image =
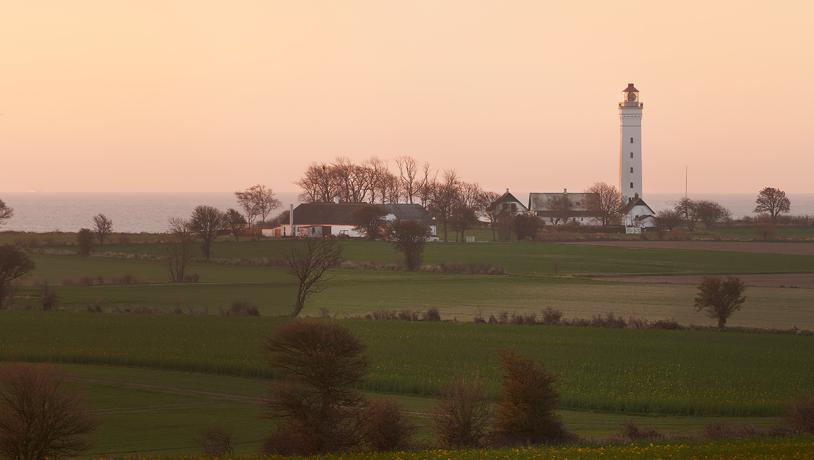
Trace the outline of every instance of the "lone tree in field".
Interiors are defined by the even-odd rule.
[[[321,290],[327,271],[339,265],[341,258],[341,247],[335,240],[324,240],[306,239],[298,246],[293,247],[285,259],[293,275],[297,278],[298,284],[296,301],[292,317],[298,316],[304,307],[309,296]]]
[[[12,218],[14,213],[12,208],[6,205],[4,201],[0,199],[0,228],[5,224],[5,222]]]
[[[0,308],[4,307],[5,301],[12,295],[12,282],[26,274],[34,268],[34,262],[20,249],[11,245],[2,245],[0,248]]]
[[[586,202],[587,207],[594,215],[598,216],[603,227],[617,223],[621,217],[622,201],[622,197],[620,192],[615,186],[602,182],[598,182],[585,191],[589,194]]]
[[[770,217],[772,222],[776,224],[779,214],[790,212],[790,201],[787,197],[785,192],[777,188],[767,187],[760,191],[757,197],[754,212],[758,214],[766,214]]]
[[[714,277],[705,277],[702,282],[698,287],[698,292],[695,298],[695,307],[697,311],[705,311],[709,317],[718,321],[718,327],[723,330],[729,317],[736,311],[740,310],[746,299],[744,293],[746,288],[743,282],[738,278],[729,276],[725,279]]]
[[[476,375],[471,377],[459,377],[442,387],[440,401],[433,415],[439,442],[443,447],[452,448],[478,447],[484,445],[491,416],[485,387],[481,379]]]
[[[499,353],[503,373],[502,392],[502,399],[496,411],[494,434],[497,442],[509,445],[532,445],[549,442],[561,442],[567,439],[568,435],[559,418],[554,412],[559,406],[559,393],[555,387],[556,377],[544,369],[541,365],[510,350],[504,350]]]
[[[235,239],[235,241],[239,241],[240,236],[246,231],[247,226],[247,222],[244,216],[238,211],[230,207],[224,214],[224,223],[229,232]]]
[[[417,271],[421,266],[422,258],[426,242],[431,233],[429,227],[421,222],[406,220],[397,220],[391,225],[390,232],[390,238],[394,247],[403,254],[406,268],[410,271]]]
[[[100,245],[104,245],[105,240],[112,232],[112,228],[113,224],[112,220],[108,218],[105,214],[99,214],[93,217],[94,229],[95,232]]]
[[[364,233],[369,240],[373,240],[378,239],[381,235],[384,224],[384,218],[387,214],[387,211],[384,207],[375,205],[361,207],[353,212],[352,219],[357,229]]]
[[[265,343],[271,365],[281,378],[273,383],[270,396],[266,402],[268,417],[279,421],[274,431],[264,444],[264,451],[269,454],[298,455],[322,454],[335,451],[351,449],[360,443],[362,435],[362,423],[359,416],[364,406],[364,400],[361,394],[353,388],[366,374],[368,367],[363,345],[348,329],[333,322],[309,320],[298,320],[284,325],[277,329]]]
[[[186,272],[192,258],[193,252],[193,239],[189,222],[183,219],[177,218],[170,219],[169,240],[165,247],[167,258],[170,280],[177,283],[184,282],[186,278]]]
[[[201,205],[195,208],[189,221],[189,228],[202,242],[202,251],[206,260],[210,260],[211,254],[212,244],[220,233],[226,228],[224,214],[213,206]]]
[[[77,236],[78,250],[78,254],[82,256],[88,256],[93,251],[94,245],[94,239],[93,234],[90,229],[83,228],[79,230]]]
[[[64,386],[64,376],[50,365],[8,364],[0,368],[0,458],[34,460],[77,456],[90,446],[85,436],[93,431],[96,425],[89,413],[83,400]]]

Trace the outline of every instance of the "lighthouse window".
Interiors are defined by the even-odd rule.
[[[631,144],[634,143],[634,138],[632,137],[631,136],[630,141]]]
[[[630,167],[630,173],[633,173],[634,172],[634,168],[632,167]]]
[[[634,157],[634,153],[632,152],[630,152],[630,158],[633,158]]]
[[[634,183],[632,182],[630,182],[630,184],[629,188],[633,189],[634,187]]]

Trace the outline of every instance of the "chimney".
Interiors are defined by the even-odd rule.
[[[563,190],[563,194],[567,194],[568,192],[567,193],[567,188],[564,188]]]
[[[294,229],[294,208],[293,204],[294,203],[290,204],[289,215],[289,223],[291,231],[291,235],[290,236],[294,237],[296,233]]]

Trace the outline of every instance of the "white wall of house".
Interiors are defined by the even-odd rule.
[[[651,228],[656,227],[656,220],[652,215],[652,211],[649,207],[641,205],[636,205],[628,211],[628,212],[624,217],[625,227]]]

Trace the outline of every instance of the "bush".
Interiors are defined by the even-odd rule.
[[[439,404],[434,413],[434,418],[438,440],[443,447],[450,448],[475,447],[484,445],[487,432],[490,415],[485,387],[480,378],[476,376],[467,378],[458,378],[441,388],[441,395]]]
[[[790,406],[786,417],[786,421],[790,428],[794,431],[802,433],[814,434],[814,398],[810,397],[800,397],[793,402]]]
[[[61,372],[48,365],[8,364],[0,368],[0,457],[20,459],[35,459],[69,457],[76,456],[89,447],[85,436],[95,429],[96,424],[90,416],[83,400],[73,393],[63,384],[65,379]]]
[[[94,236],[91,230],[86,228],[81,228],[77,235],[78,254],[82,256],[88,256],[93,251],[94,243]]]
[[[621,435],[623,438],[631,441],[645,441],[660,440],[665,438],[664,435],[653,429],[643,429],[633,423],[627,423],[622,426]]]
[[[714,440],[738,438],[752,438],[766,434],[761,432],[752,426],[746,425],[732,425],[720,422],[716,422],[705,425],[704,432],[704,436],[709,439]]]
[[[41,306],[43,311],[51,311],[55,309],[57,305],[58,301],[58,297],[54,288],[50,286],[46,281],[41,287],[40,295],[41,301]]]
[[[527,214],[517,214],[513,220],[513,226],[517,239],[520,240],[528,239],[535,240],[538,232],[543,225],[543,221],[539,218],[535,216]]]
[[[208,427],[201,432],[199,436],[198,442],[202,449],[202,453],[206,456],[214,457],[227,456],[231,456],[233,452],[233,436],[231,432],[221,427]]]
[[[264,447],[266,453],[308,455],[325,453],[353,448],[359,445],[359,414],[363,406],[363,398],[353,387],[358,384],[367,372],[368,364],[363,354],[364,346],[348,329],[333,322],[309,320],[291,322],[279,327],[266,342],[271,365],[281,378],[272,384],[270,397],[266,402],[269,417],[280,421]]]
[[[549,307],[542,312],[542,322],[547,325],[555,325],[559,324],[562,318],[563,314],[560,310],[553,309]]]
[[[382,400],[368,402],[362,414],[363,424],[362,428],[364,442],[368,448],[378,451],[389,451],[404,450],[409,448],[415,428],[409,422],[401,407],[392,401]]]
[[[554,411],[559,407],[559,394],[554,385],[556,378],[537,363],[521,356],[512,350],[502,350],[499,355],[503,371],[502,398],[497,410],[494,434],[495,440],[498,444],[517,445],[533,445],[548,442],[562,442],[570,438]]]
[[[248,302],[237,301],[232,303],[232,304],[227,311],[222,313],[223,316],[260,316],[259,310],[255,305]]]
[[[438,309],[434,307],[428,309],[427,310],[423,315],[423,320],[426,321],[441,321],[441,317],[440,313]]]
[[[403,254],[406,268],[410,271],[414,271],[420,268],[426,241],[430,236],[430,230],[428,226],[421,222],[405,220],[397,220],[391,225],[390,238],[394,247]]]

